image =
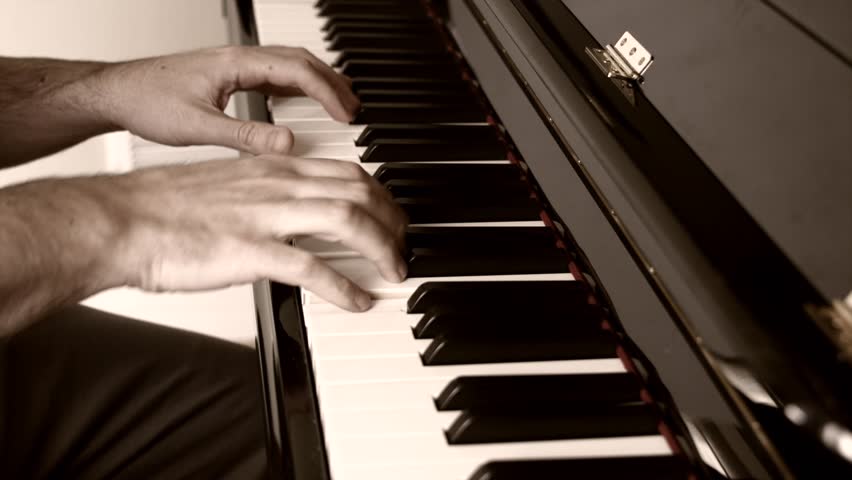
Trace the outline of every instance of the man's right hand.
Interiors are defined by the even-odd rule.
[[[92,178],[111,201],[110,211],[117,225],[123,225],[111,264],[119,282],[151,291],[200,290],[256,281],[263,278],[304,287],[342,308],[354,311],[367,310],[371,304],[368,294],[313,255],[288,245],[286,240],[299,235],[314,235],[338,240],[374,262],[382,276],[389,281],[400,282],[406,277],[406,266],[401,257],[407,218],[388,193],[356,164],[342,161],[271,156],[142,170],[121,176]]]

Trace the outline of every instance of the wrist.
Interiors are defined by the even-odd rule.
[[[11,331],[53,309],[72,304],[100,291],[124,284],[114,258],[120,248],[117,242],[121,237],[122,224],[108,206],[110,194],[98,178],[43,179],[0,190],[0,262],[4,266],[0,271],[0,334]]]
[[[48,263],[55,264],[55,275],[67,281],[83,295],[87,296],[106,289],[124,285],[125,279],[120,259],[127,228],[127,223],[121,207],[121,187],[115,184],[112,176],[96,176],[38,181],[20,186],[34,190],[21,192],[23,196],[32,198],[30,215],[33,234],[50,240],[50,247],[43,249],[56,260],[44,259]]]
[[[117,63],[93,62],[77,62],[77,79],[65,85],[56,95],[58,101],[64,103],[76,111],[80,112],[82,123],[91,126],[99,133],[106,133],[123,129],[122,124],[117,118],[116,111],[120,106],[115,84],[113,71],[121,65]]]

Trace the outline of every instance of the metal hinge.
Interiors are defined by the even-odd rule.
[[[604,49],[586,47],[585,51],[606,76],[614,81],[631,103],[635,105],[635,98],[634,89],[644,81],[644,74],[653,62],[653,55],[634,38],[627,30],[614,46],[607,44]]]

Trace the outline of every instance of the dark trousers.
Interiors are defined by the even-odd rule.
[[[79,306],[57,313],[10,338],[0,339],[0,479],[80,478],[165,479],[189,478],[209,479],[249,479],[266,477],[264,410],[256,354],[252,349],[209,337],[137,321]]]

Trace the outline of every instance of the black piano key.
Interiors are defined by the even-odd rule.
[[[556,246],[556,237],[548,227],[433,227],[427,226],[419,227],[413,226],[406,229],[406,244],[412,248],[429,248],[462,247],[492,251],[502,251],[508,248],[526,248],[530,249],[545,248],[551,248]]]
[[[324,39],[328,40],[338,33],[369,33],[367,32],[380,33],[385,32],[392,33],[400,31],[409,32],[427,32],[434,33],[436,29],[432,20],[428,18],[418,21],[402,23],[395,23],[379,22],[375,23],[367,22],[339,22],[330,27],[326,32]]]
[[[470,91],[470,85],[460,77],[457,79],[433,78],[391,77],[356,77],[352,79],[352,86],[353,90],[356,94],[362,90],[368,89],[372,90],[381,89],[385,90],[402,89],[435,90],[445,91],[449,90]],[[386,123],[384,122],[372,122],[375,123]]]
[[[374,141],[380,139],[441,139],[463,141],[468,141],[474,143],[500,143],[496,130],[491,126],[486,124],[480,125],[445,125],[423,124],[369,124],[355,142],[357,146],[367,146]],[[362,91],[372,92],[376,90],[363,90]]]
[[[439,411],[476,409],[480,410],[526,412],[542,408],[552,410],[560,408],[571,410],[578,407],[600,405],[615,405],[641,402],[640,391],[641,386],[635,376],[626,372],[618,373],[565,375],[471,376],[458,377],[450,382],[435,399],[435,405]]]
[[[556,410],[543,410],[539,412],[511,413],[497,413],[486,411],[470,410],[462,411],[445,433],[448,442],[452,445],[503,442],[539,441],[565,439],[614,437],[658,434],[658,420],[651,409],[642,404],[634,405],[607,406]]]
[[[423,365],[428,366],[491,363],[610,358],[616,358],[616,338],[611,332],[603,330],[586,331],[582,336],[563,336],[547,338],[524,338],[525,330],[519,329],[516,338],[508,338],[497,336],[493,338],[454,332],[434,338],[420,355]],[[524,322],[523,315],[519,315],[519,324]]]
[[[517,310],[534,308],[556,309],[588,304],[590,291],[586,285],[577,281],[487,281],[481,282],[462,281],[458,282],[427,282],[419,286],[407,301],[407,313],[425,313],[428,309],[442,305],[490,305],[505,309]]]
[[[400,90],[359,90],[357,97],[363,102],[386,102],[399,103],[408,101],[418,103],[428,102],[445,103],[449,102],[468,103],[476,103],[477,101],[469,92],[449,90],[448,91],[432,90]]]
[[[354,4],[377,3],[394,4],[403,4],[415,2],[418,0],[319,0],[313,4],[315,9],[320,9],[328,5],[332,5],[345,4],[349,5]]]
[[[463,203],[458,202],[451,198],[447,199],[421,198],[396,198],[395,201],[407,214],[411,223],[441,223],[464,222],[530,221],[539,220],[541,208],[535,199],[509,199],[504,202],[489,202],[485,203],[469,198]]]
[[[411,77],[457,79],[460,75],[458,67],[453,63],[445,60],[401,59],[359,59],[346,61],[341,67],[341,73],[351,78],[364,77]],[[399,41],[390,39],[394,45],[398,45]],[[406,102],[412,99],[401,99]],[[369,101],[362,97],[361,101]],[[470,94],[466,98],[473,98]],[[399,99],[391,98],[391,101]]]
[[[503,198],[526,198],[530,195],[528,186],[519,182],[487,183],[483,182],[471,183],[449,180],[391,180],[382,183],[394,198],[432,196],[436,195],[441,196],[463,197],[478,196],[499,196]]]
[[[442,38],[436,35],[422,34],[415,33],[411,34],[403,33],[350,33],[344,32],[335,35],[328,43],[327,48],[332,51],[338,51],[349,48],[379,48],[390,45],[397,49],[403,49],[423,51],[447,51],[447,46]]]
[[[670,455],[664,456],[586,458],[506,461],[493,461],[480,466],[467,480],[556,480],[579,479],[614,480],[687,480],[692,478],[688,462],[683,457]]]
[[[364,13],[343,13],[326,16],[327,20],[321,28],[321,31],[328,31],[334,24],[345,22],[367,22],[376,23],[380,22],[391,23],[401,23],[424,20],[428,16],[417,13],[383,13],[368,12]]]
[[[435,306],[427,310],[412,330],[413,336],[418,339],[432,338],[454,334],[467,335],[482,334],[486,332],[493,337],[516,337],[519,327],[518,318],[525,318],[521,327],[542,335],[563,335],[580,331],[589,331],[601,328],[601,321],[604,317],[601,306],[587,304],[576,306],[556,308],[542,308],[537,305],[530,305],[525,309],[502,308],[494,305],[460,306],[445,305]]]
[[[434,164],[412,163],[391,163],[380,166],[373,175],[381,183],[393,180],[424,179],[453,179],[459,181],[506,183],[519,181],[521,174],[520,169],[514,165],[504,164]]]
[[[395,49],[391,46],[386,46],[379,48],[360,48],[342,49],[331,65],[335,67],[340,67],[347,61],[365,59],[390,60],[394,59],[409,60],[416,59],[436,61],[453,61],[453,57],[449,51],[419,51],[407,49]]]
[[[487,118],[484,112],[478,105],[445,103],[440,104],[434,103],[415,103],[362,103],[361,109],[351,123],[356,125],[374,123],[448,123],[483,122]]]
[[[374,162],[384,163],[391,162],[421,162],[459,160],[504,160],[508,156],[504,146],[499,143],[461,143],[457,141],[432,139],[382,139],[372,142],[361,156],[361,162],[369,163]]]
[[[568,273],[567,254],[562,250],[554,248],[549,250],[527,251],[512,251],[498,252],[469,249],[436,249],[414,248],[407,251],[408,278],[437,277],[446,276],[499,275],[541,273]]]
[[[340,16],[355,14],[362,14],[366,12],[373,12],[388,15],[408,15],[426,17],[426,12],[421,4],[415,3],[389,2],[363,1],[352,3],[330,3],[318,9],[318,15],[323,17]]]

